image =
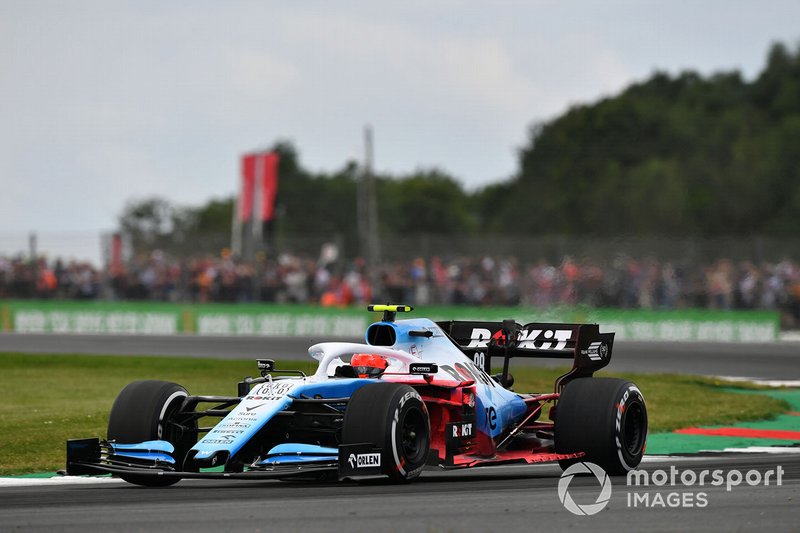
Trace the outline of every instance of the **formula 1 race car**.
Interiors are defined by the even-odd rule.
[[[368,326],[364,343],[325,342],[309,347],[309,355],[320,362],[315,373],[309,376],[300,371],[276,369],[272,359],[257,360],[262,377],[241,380],[236,397],[193,396],[176,383],[152,380],[132,382],[120,392],[110,412],[107,440],[85,439],[67,441],[67,475],[112,473],[131,483],[150,486],[170,485],[184,478],[263,478],[352,479],[382,475],[394,481],[412,481],[426,468],[453,469],[504,464],[558,462],[564,468],[578,461],[593,461],[611,474],[622,474],[636,467],[643,457],[647,432],[647,412],[642,394],[633,383],[620,379],[590,377],[611,360],[614,333],[600,333],[598,325],[497,322],[396,320],[396,314],[413,310],[407,305],[373,305],[368,310],[384,313],[382,320]],[[526,394],[514,392],[508,363],[515,357],[573,358],[572,369],[556,380],[553,392]],[[492,358],[502,358],[502,372],[490,376]],[[547,406],[550,421],[538,420]],[[205,423],[209,417],[222,419],[212,426]]]

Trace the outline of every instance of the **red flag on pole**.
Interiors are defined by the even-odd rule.
[[[111,254],[109,264],[109,269],[113,276],[121,273],[122,269],[122,237],[120,233],[113,233],[111,241]]]
[[[256,160],[258,156],[252,154],[243,156],[241,166],[242,185],[239,200],[239,220],[243,222],[251,220],[253,212],[253,204],[256,174]]]
[[[263,180],[261,189],[260,216],[261,221],[269,221],[273,219],[274,215],[275,200],[278,186],[278,174],[279,154],[274,152],[262,154],[263,159],[261,164]]]

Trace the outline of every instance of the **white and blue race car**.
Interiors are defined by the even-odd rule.
[[[67,475],[111,473],[132,483],[149,486],[171,485],[183,478],[263,478],[350,479],[383,476],[395,481],[410,481],[427,468],[451,469],[517,463],[559,462],[564,467],[579,461],[593,461],[611,474],[622,474],[640,464],[646,444],[647,416],[644,398],[635,384],[621,379],[591,377],[594,372],[608,364],[612,352],[614,333],[600,333],[597,325],[458,321],[436,322],[426,319],[396,320],[396,314],[413,310],[407,305],[374,305],[368,310],[383,312],[383,319],[367,327],[364,343],[326,342],[309,347],[309,355],[320,362],[314,374],[276,369],[273,360],[258,360],[261,377],[241,380],[236,397],[192,396],[179,384],[153,380],[132,382],[120,392],[110,412],[107,439],[81,439],[67,441]],[[573,369],[556,380],[552,393],[515,393],[508,362],[514,357],[552,357],[573,359]],[[492,358],[502,358],[502,372],[490,376]],[[546,406],[548,416],[539,419]]]

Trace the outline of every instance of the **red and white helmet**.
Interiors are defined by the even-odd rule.
[[[360,353],[355,353],[351,359],[351,365],[359,378],[376,378],[383,374],[388,366],[388,361],[382,356],[374,354]]]

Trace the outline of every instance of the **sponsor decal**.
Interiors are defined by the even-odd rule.
[[[493,335],[489,329],[481,328],[473,328],[471,335],[471,340],[468,346],[474,348],[484,348],[488,347],[490,339],[498,346],[504,346],[506,342],[506,337],[503,330],[498,330]]]
[[[260,403],[262,404],[257,404],[259,405],[245,407],[246,411],[248,411],[248,412],[258,408],[264,405],[267,405],[264,403]]]
[[[256,413],[241,412],[233,416],[229,416],[225,418],[224,422],[231,422],[240,425],[250,424],[253,422],[253,418],[256,417]]]
[[[411,363],[409,366],[409,373],[414,374],[432,374],[438,372],[438,365],[431,363]]]
[[[525,349],[550,350],[562,350],[566,348],[567,343],[572,337],[572,330],[523,330],[520,334],[518,347]]]
[[[471,392],[464,392],[462,398],[462,400],[463,404],[471,408],[474,408],[476,404],[476,399],[475,395]]]
[[[573,332],[572,330],[554,330],[534,329],[528,330],[524,329],[519,333],[518,342],[518,347],[524,349],[549,350],[561,350],[565,349],[569,340],[571,340]],[[494,339],[498,345],[504,344],[505,340],[501,330],[492,335],[489,329],[482,328],[473,328],[470,338],[469,348],[488,348],[490,339]]]
[[[406,401],[407,401],[412,398],[415,398],[421,401],[421,398],[417,392],[412,390],[404,394],[399,403],[399,409],[402,408]]]
[[[207,444],[224,444],[222,445],[231,444],[236,438],[236,436],[232,434],[225,434],[219,436],[212,439],[203,439],[202,443]]]
[[[216,428],[221,428],[227,426],[236,427],[240,429],[244,427],[247,427],[252,424],[254,420],[249,418],[237,417],[227,417],[214,427]]]
[[[496,411],[494,407],[486,407],[485,410],[485,414],[488,427],[492,430],[497,429],[497,415]]]
[[[279,381],[270,381],[255,387],[247,397],[248,400],[255,400],[276,401],[281,399],[285,396],[295,387],[296,383],[283,382]]]
[[[623,459],[621,439],[620,441],[621,421],[622,415],[627,407],[627,401],[631,396],[631,392],[635,392],[640,398],[643,398],[641,392],[635,385],[631,385],[625,392],[616,407],[615,422],[615,440],[617,448],[617,452],[620,458]]]
[[[591,360],[596,361],[601,361],[607,358],[608,354],[608,345],[603,342],[598,341],[596,342],[592,342],[587,349],[582,351],[582,354],[588,356]]]
[[[473,423],[455,423],[452,428],[452,438],[468,438],[474,436],[473,429]]]
[[[239,411],[232,415],[229,415],[224,418],[224,422],[237,422],[249,424],[253,422],[258,415],[256,412]]]
[[[489,329],[481,328],[473,328],[470,338],[472,339],[467,347],[474,348],[484,348],[488,347],[488,342],[491,337],[491,333]]]
[[[352,469],[379,467],[381,466],[381,453],[373,453],[357,454],[351,453],[348,459],[348,463]]]

